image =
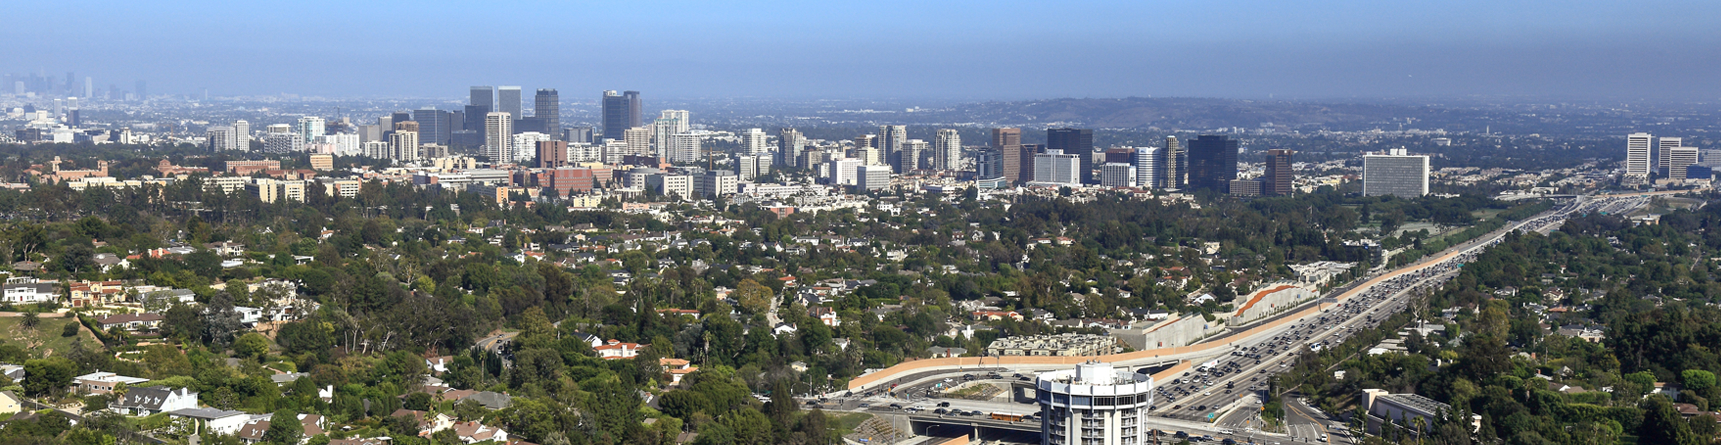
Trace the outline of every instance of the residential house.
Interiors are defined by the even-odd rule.
[[[129,259],[110,253],[97,253],[92,260],[104,273],[114,272],[119,269],[124,269],[129,267],[130,263]]]
[[[696,372],[698,368],[691,365],[689,360],[674,358],[660,358],[660,364],[671,377],[670,384],[679,384],[686,375]]]
[[[402,409],[398,409],[389,415],[392,417],[409,417],[418,425],[419,431],[421,436],[427,436],[434,433],[451,427],[455,420],[444,414],[430,414],[422,411]]]
[[[137,387],[128,389],[120,398],[109,405],[110,410],[123,414],[134,416],[146,416],[164,412],[196,408],[198,404],[198,393],[185,388],[157,387]]]
[[[930,358],[943,358],[960,357],[968,352],[965,348],[953,347],[939,347],[935,346],[927,349]]]
[[[214,253],[222,257],[234,257],[244,254],[244,244],[225,242],[206,243],[204,247]]]
[[[164,318],[162,315],[153,313],[143,313],[141,314],[119,314],[97,319],[97,322],[101,329],[105,331],[117,327],[127,331],[137,332],[142,331],[154,331]]]
[[[0,391],[0,415],[8,415],[19,412],[23,410],[22,398],[10,391]]]
[[[973,316],[978,320],[997,321],[1005,319],[1009,319],[1020,322],[1024,319],[1023,315],[1016,311],[979,310],[973,312]]]
[[[610,339],[607,343],[593,348],[601,359],[628,359],[637,356],[639,350],[643,345],[635,343],[624,343],[614,339]]]
[[[59,292],[57,283],[47,282],[30,282],[28,283],[10,283],[0,286],[0,302],[15,304],[27,304],[52,302],[59,300]]]
[[[809,310],[809,316],[816,318],[823,324],[829,327],[837,327],[841,325],[841,321],[834,308],[824,307],[814,307]]]
[[[459,439],[465,443],[469,444],[488,441],[503,442],[507,441],[507,432],[497,427],[486,426],[475,421],[468,422],[460,422],[454,423],[451,427]]]
[[[78,391],[89,394],[98,395],[112,393],[117,385],[122,383],[130,386],[149,381],[149,379],[123,376],[110,372],[97,371],[92,373],[76,377],[73,382]]]
[[[198,425],[200,431],[229,435],[237,434],[250,418],[250,415],[239,411],[232,411],[209,408],[191,408],[167,412],[170,417],[177,418],[191,419]]]
[[[276,419],[270,418],[253,420],[243,425],[235,435],[244,443],[253,444],[262,442],[266,433]],[[297,420],[301,423],[302,433],[300,443],[307,441],[310,437],[325,434],[326,422],[321,415],[313,414],[297,414]]]

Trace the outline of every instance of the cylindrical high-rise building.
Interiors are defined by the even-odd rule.
[[[1152,376],[1113,368],[1110,364],[1092,361],[1078,365],[1075,369],[1042,373],[1036,381],[1037,395],[1042,417],[1042,443],[1046,445],[1137,445],[1150,442],[1152,430],[1143,426],[1141,420],[1147,416],[1152,404]]]

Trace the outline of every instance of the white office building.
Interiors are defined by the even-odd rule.
[[[1152,429],[1142,424],[1153,402],[1153,380],[1150,375],[1132,372],[1127,369],[1115,369],[1108,363],[1090,361],[1079,365],[1074,369],[1041,373],[1035,382],[1042,426],[1042,443],[1046,445],[1140,445],[1153,442]]]
[[[1078,155],[1064,154],[1062,150],[1049,149],[1043,153],[1036,155],[1034,161],[1034,173],[1033,182],[1049,185],[1060,185],[1079,186],[1081,178],[1080,171],[1081,163]]]
[[[1391,149],[1385,153],[1372,153],[1363,155],[1363,196],[1393,195],[1404,198],[1412,198],[1428,195],[1429,157],[1425,155],[1409,155],[1406,149]]]
[[[692,163],[700,161],[703,157],[703,152],[701,144],[701,138],[697,135],[683,132],[675,134],[669,136],[668,142],[667,159],[674,163]]]
[[[1135,180],[1136,186],[1144,188],[1163,188],[1166,176],[1164,170],[1167,161],[1165,149],[1157,147],[1138,147],[1134,155],[1136,179]]]
[[[1101,166],[1101,174],[1100,178],[1102,186],[1111,187],[1132,187],[1136,185],[1136,179],[1137,175],[1135,166],[1125,163],[1107,163]]]
[[[1665,155],[1668,159],[1666,170],[1668,178],[1682,180],[1687,178],[1687,167],[1697,164],[1698,154],[1698,149],[1695,147],[1671,147]]]
[[[835,159],[827,162],[826,175],[831,185],[852,186],[858,184],[858,176],[860,172],[860,167],[864,165],[863,161],[858,159]]]
[[[863,191],[883,190],[889,185],[891,177],[891,167],[882,165],[867,165],[857,168],[857,181],[855,185],[856,189]]]
[[[1651,172],[1651,144],[1654,137],[1647,133],[1634,133],[1627,136],[1626,158],[1624,168],[1626,177],[1647,178]]]
[[[484,153],[494,165],[508,164],[513,162],[512,138],[513,132],[513,119],[511,114],[504,112],[491,112],[486,115],[485,126],[486,124]]]
[[[1682,137],[1661,137],[1656,139],[1656,163],[1658,173],[1671,176],[1670,163],[1672,150],[1678,148],[1682,147]]]

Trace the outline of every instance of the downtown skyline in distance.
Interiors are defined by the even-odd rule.
[[[70,7],[81,14],[56,20],[26,20],[0,32],[12,45],[0,72],[90,75],[99,86],[148,79],[153,93],[221,96],[289,94],[334,97],[442,97],[450,86],[505,82],[587,92],[616,84],[666,97],[901,98],[1004,99],[1063,97],[1188,96],[1250,98],[1354,98],[1499,95],[1695,101],[1721,96],[1721,85],[1705,81],[1721,56],[1721,37],[1707,30],[1721,5],[1697,2],[1630,4],[1575,2],[1554,7],[1464,1],[1417,5],[1324,2],[1290,5],[1252,1],[1216,5],[1198,2],[936,3],[881,2],[825,5],[768,2],[570,5],[531,3],[476,5],[339,4],[322,2],[246,5],[192,1],[165,8],[130,3],[8,4],[0,12],[12,17],[50,17]],[[514,23],[500,33],[469,33],[472,23]],[[451,36],[433,46],[402,37],[427,32]],[[1617,19],[1627,16],[1656,26],[1634,26]],[[540,17],[584,17],[537,24]],[[46,35],[48,44],[24,45]]]

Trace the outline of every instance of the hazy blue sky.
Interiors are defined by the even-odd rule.
[[[542,1],[410,1],[62,1],[3,1],[0,71],[92,75],[103,86],[147,79],[156,93],[263,94],[461,96],[468,85],[500,84],[559,88],[564,98],[594,96],[602,89],[636,89],[660,97],[871,97],[1018,98],[1147,96],[1286,97],[1393,97],[1435,95],[1544,95],[1706,100],[1721,98],[1721,1],[1055,1],[1031,2],[973,1]]]

